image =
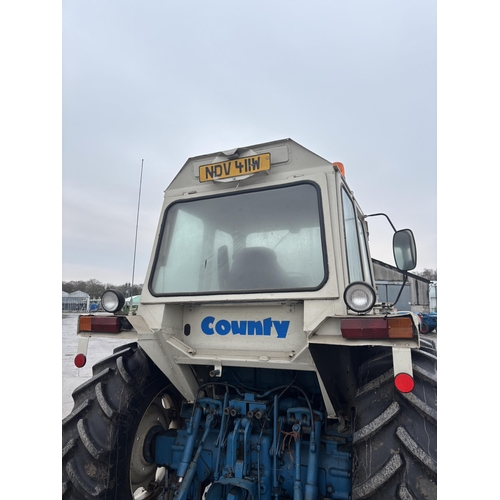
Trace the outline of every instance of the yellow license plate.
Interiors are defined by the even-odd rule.
[[[222,162],[199,166],[199,178],[200,182],[204,182],[230,178],[253,174],[258,172],[270,170],[271,164],[270,153],[224,161]]]

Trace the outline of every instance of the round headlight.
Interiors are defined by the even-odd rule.
[[[344,296],[344,301],[349,309],[359,313],[370,311],[374,305],[376,300],[376,292],[370,285],[364,282],[353,282],[345,289]]]
[[[117,311],[121,310],[125,303],[125,299],[123,294],[119,291],[115,290],[107,290],[102,294],[101,299],[101,305],[105,311],[113,313]]]

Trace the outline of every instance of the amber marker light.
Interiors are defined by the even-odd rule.
[[[408,339],[413,337],[413,333],[414,325],[412,319],[409,317],[388,317],[389,338],[401,338]]]
[[[345,176],[345,169],[344,165],[340,162],[334,162],[333,165],[337,167],[341,173],[344,178]]]
[[[79,319],[79,331],[91,331],[91,317],[89,316],[81,316]]]

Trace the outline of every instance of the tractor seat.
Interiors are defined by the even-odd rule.
[[[227,280],[229,290],[268,290],[280,289],[289,287],[288,276],[278,263],[276,254],[272,249],[265,247],[248,247],[240,250],[233,256],[233,264]]]

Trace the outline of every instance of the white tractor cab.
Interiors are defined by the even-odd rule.
[[[167,189],[147,275],[136,314],[122,315],[124,297],[109,289],[101,302],[108,315],[88,315],[79,317],[79,350],[75,363],[83,367],[89,337],[105,335],[136,340],[94,367],[94,378],[81,390],[74,391],[75,410],[65,421],[66,441],[77,442],[69,460],[63,460],[63,491],[70,498],[86,498],[89,490],[101,489],[112,498],[166,498],[205,499],[395,498],[408,492],[408,498],[436,498],[436,348],[431,341],[419,338],[418,317],[412,313],[395,314],[391,305],[377,302],[366,219],[345,180],[343,164],[329,162],[289,139],[190,158]],[[416,267],[416,246],[410,229],[395,230],[393,243],[396,266],[405,273]],[[88,441],[98,442],[110,435],[105,460],[88,449]],[[88,476],[84,458],[90,453],[100,478]],[[126,432],[114,421],[116,414],[129,416]],[[92,428],[95,436],[82,438],[81,427]],[[116,390],[128,396],[117,400]]]

